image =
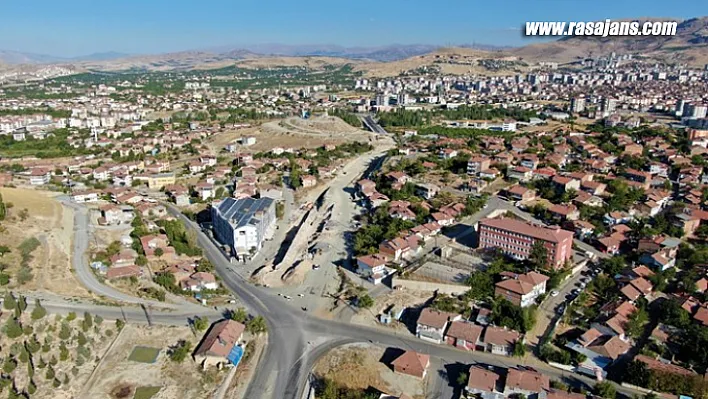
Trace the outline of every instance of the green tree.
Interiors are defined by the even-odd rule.
[[[459,373],[456,381],[458,385],[459,386],[464,387],[467,385],[469,377],[467,373],[462,372],[460,373]]]
[[[4,245],[0,245],[0,257],[4,257],[4,255],[11,252],[11,250],[8,246]]]
[[[12,339],[20,337],[23,333],[22,327],[19,322],[16,318],[10,318],[6,323],[4,329],[6,334],[8,338]]]
[[[64,342],[62,342],[59,349],[60,349],[60,359],[61,361],[65,361],[68,360],[69,356],[69,351]]]
[[[93,325],[93,319],[90,313],[86,312],[85,311],[84,316],[84,317],[82,321],[82,328],[84,332],[86,332],[90,330]]]
[[[362,295],[357,297],[357,304],[359,308],[366,309],[371,308],[374,304],[374,299],[370,296],[368,294],[364,294]]]
[[[513,349],[513,356],[517,357],[521,357],[525,356],[526,352],[526,349],[524,344],[520,341],[516,341],[514,344]]]
[[[12,293],[9,291],[7,291],[3,299],[3,308],[7,310],[13,310],[16,308],[17,304],[16,300]]]
[[[36,393],[37,389],[36,385],[33,380],[30,380],[27,386],[27,393],[31,395],[35,393]]]
[[[67,315],[66,320],[66,321],[70,322],[76,319],[77,317],[76,313],[75,312],[71,312]]]
[[[230,312],[229,317],[230,315],[230,319],[236,321],[240,323],[245,323],[248,317],[248,314],[244,308],[240,307]]]
[[[209,326],[209,321],[207,317],[202,317],[196,316],[193,321],[193,325],[196,331],[202,331],[206,330]]]
[[[116,329],[119,331],[124,327],[125,323],[122,319],[117,319],[115,322]]]
[[[602,382],[598,383],[594,386],[593,391],[594,394],[599,396],[605,399],[616,399],[616,390],[613,384],[607,381]]]
[[[25,297],[22,295],[20,295],[17,302],[17,307],[21,310],[19,311],[24,312],[27,308],[27,304],[26,297]]]
[[[644,326],[649,322],[649,316],[646,310],[642,308],[638,308],[638,309],[628,316],[628,320],[626,324],[626,330],[629,337],[635,338],[640,338],[644,331]]]
[[[68,340],[71,336],[71,328],[67,322],[62,322],[61,325],[59,334],[59,338],[62,340]]]
[[[171,348],[169,352],[169,356],[171,360],[178,363],[182,363],[187,357],[191,351],[192,344],[189,342],[184,340],[180,340],[175,346]]]
[[[529,261],[537,268],[541,269],[545,268],[548,264],[548,251],[543,241],[539,240],[535,240],[532,246],[531,251],[529,257]]]
[[[86,336],[83,332],[79,332],[77,335],[77,341],[78,345],[83,346],[84,344],[85,346],[88,341]]]
[[[7,357],[3,365],[3,371],[5,374],[9,374],[13,372],[17,367],[18,363],[15,359],[11,357]]]
[[[39,299],[35,299],[35,305],[33,310],[31,314],[31,317],[33,320],[37,320],[41,319],[45,317],[47,313],[46,309],[42,306]]]
[[[246,325],[248,331],[253,334],[258,334],[267,331],[267,325],[265,319],[261,316],[257,316],[249,321]]]
[[[471,288],[467,291],[466,296],[471,299],[480,300],[484,300],[494,296],[494,285],[492,276],[486,272],[476,271],[471,273],[469,277],[465,280],[465,284]]]
[[[642,387],[648,387],[650,382],[652,378],[651,372],[647,367],[646,363],[640,361],[634,360],[629,363],[623,377],[623,380],[631,384]]]
[[[25,346],[29,352],[33,354],[37,353],[40,349],[41,348],[41,344],[38,340],[36,335],[33,335],[31,339],[25,342]]]

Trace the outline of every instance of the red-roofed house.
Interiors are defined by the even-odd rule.
[[[430,359],[429,355],[419,353],[412,351],[407,351],[394,360],[391,364],[395,372],[405,374],[419,378],[424,378],[430,363]]]
[[[461,321],[453,321],[445,334],[445,340],[447,344],[463,349],[472,351],[476,350],[478,344],[480,344],[480,338],[483,331],[483,327],[469,322]]]
[[[244,325],[232,320],[223,320],[213,324],[199,345],[193,353],[194,359],[204,367],[214,366],[228,363],[227,357],[235,345],[241,340],[245,327]]]

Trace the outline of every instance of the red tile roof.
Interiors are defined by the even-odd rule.
[[[214,324],[195,351],[194,356],[211,356],[226,357],[234,346],[239,340],[245,329],[245,325],[232,320],[223,320]]]
[[[459,317],[459,315],[453,313],[443,312],[436,310],[432,308],[424,308],[421,313],[417,321],[417,324],[433,327],[439,329],[444,328],[447,323],[451,320],[455,318]]]
[[[465,341],[474,344],[478,342],[483,330],[483,327],[472,323],[461,321],[453,321],[447,331],[446,336],[464,340]]]
[[[483,219],[479,224],[508,231],[528,236],[549,242],[560,242],[573,237],[573,232],[567,231],[559,228],[557,229],[552,229],[547,227],[535,225],[514,219],[502,218],[496,219]]]
[[[506,380],[506,386],[508,387],[534,392],[541,392],[550,389],[550,381],[549,377],[535,371],[513,368],[509,368]]]
[[[468,388],[488,392],[492,392],[496,391],[496,385],[501,376],[493,371],[477,366],[471,366],[469,370]]]

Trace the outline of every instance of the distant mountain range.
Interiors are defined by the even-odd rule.
[[[374,47],[348,47],[336,45],[289,45],[272,43],[268,44],[245,45],[239,46],[225,46],[185,52],[170,53],[149,55],[129,54],[114,52],[105,52],[76,57],[63,57],[40,54],[0,50],[0,62],[7,64],[44,64],[107,61],[129,58],[152,57],[168,58],[172,53],[181,57],[184,53],[203,53],[210,58],[223,59],[233,58],[238,59],[266,56],[306,57],[319,56],[378,61],[383,62],[394,61],[425,54],[435,51],[444,46],[419,44],[405,45],[396,44]],[[458,47],[482,49],[500,49],[501,47],[485,45],[465,44]]]
[[[67,63],[90,61],[107,61],[116,59],[129,57],[129,54],[114,52],[107,52],[97,53],[76,57],[61,57],[49,55],[23,52],[6,50],[0,50],[0,62],[7,64],[44,64]]]
[[[217,47],[188,51],[159,54],[127,54],[115,52],[105,52],[70,58],[14,51],[0,51],[0,62],[6,68],[16,67],[21,65],[38,66],[53,64],[71,65],[79,70],[107,70],[118,71],[130,69],[147,70],[182,70],[196,68],[213,68],[252,61],[255,66],[261,60],[271,67],[280,63],[294,65],[313,62],[310,57],[319,57],[319,63],[341,64],[350,60],[364,70],[378,68],[383,73],[404,71],[427,65],[458,65],[447,69],[471,72],[465,65],[475,66],[476,60],[487,59],[519,60],[532,64],[541,61],[573,62],[583,58],[606,55],[611,52],[635,54],[652,59],[700,65],[708,64],[708,16],[679,21],[676,36],[616,37],[566,37],[558,40],[532,44],[519,48],[471,44],[458,45],[454,47],[422,44],[397,44],[367,47],[349,47],[329,44],[291,45],[273,43]],[[465,57],[465,62],[455,61],[455,49]]]

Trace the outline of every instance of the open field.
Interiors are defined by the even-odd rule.
[[[379,315],[392,308],[398,311],[408,307],[414,307],[422,305],[433,297],[429,292],[420,292],[409,290],[394,290],[388,293],[377,297],[372,308],[366,311],[361,311],[357,313],[352,317],[351,322],[357,324],[373,326],[381,326],[377,319]],[[401,322],[394,321],[386,327],[389,327],[401,331],[406,331],[407,327]]]
[[[406,375],[394,373],[388,365],[380,360],[387,358],[385,350],[376,346],[364,344],[350,344],[334,349],[321,358],[314,367],[314,374],[319,378],[325,378],[333,380],[339,386],[354,389],[366,390],[370,387],[386,393],[397,395],[405,393],[417,399],[424,399],[425,389],[425,381]]]
[[[369,141],[373,135],[363,130],[350,126],[338,118],[329,116],[318,116],[310,119],[302,119],[298,117],[294,117],[276,120],[254,127],[229,131],[216,135],[209,139],[207,145],[214,151],[218,152],[228,144],[242,137],[251,136],[256,138],[256,144],[244,148],[245,151],[267,151],[276,147],[285,148],[316,148],[328,144],[336,145],[356,141]]]
[[[33,278],[22,285],[24,290],[34,290],[81,297],[91,297],[90,293],[80,284],[73,274],[70,259],[72,249],[73,229],[73,211],[64,207],[54,197],[57,193],[42,191],[11,188],[2,188],[0,191],[6,204],[12,204],[7,217],[1,224],[4,230],[0,236],[0,245],[6,245],[12,250],[0,260],[8,266],[6,273],[11,275],[9,288],[20,286],[17,277],[22,262],[21,251],[17,248],[23,241],[34,238],[38,240],[40,245],[32,252],[28,264],[32,272]]]
[[[150,327],[127,325],[118,340],[105,357],[84,390],[85,398],[129,398],[147,394],[150,388],[161,388],[152,398],[156,399],[189,398],[208,398],[218,385],[226,373],[213,370],[201,372],[198,365],[188,358],[181,364],[173,362],[167,356],[168,348],[181,340],[190,341],[194,348],[198,343],[198,338],[194,336],[188,327]],[[155,363],[147,363],[130,360],[129,356],[137,346],[161,349]],[[140,386],[144,389],[136,391]]]

